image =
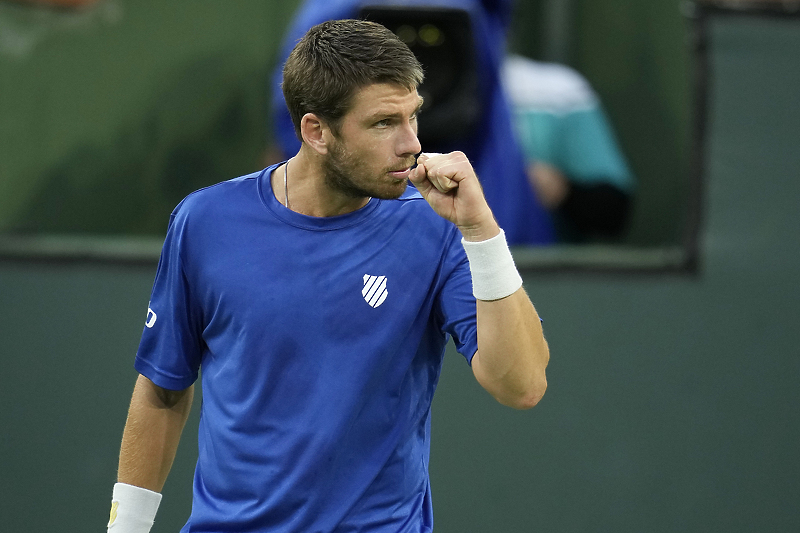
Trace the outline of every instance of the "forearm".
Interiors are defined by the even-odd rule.
[[[543,396],[547,386],[545,370],[549,360],[549,348],[544,338],[539,315],[522,287],[513,294],[503,299],[491,301],[477,300],[478,351],[472,361],[473,371],[480,384],[502,404],[521,409],[533,407]]]
[[[477,300],[477,324],[478,350],[472,361],[473,371],[479,383],[501,403],[518,408],[529,408],[536,404],[544,393],[546,382],[544,371],[550,356],[538,316],[524,289],[502,231],[489,208],[471,164],[462,152],[447,154],[421,154],[417,160],[417,166],[408,176],[426,200],[439,215],[455,224],[461,232],[471,274],[473,294]]]
[[[468,242],[466,235],[463,242],[470,264],[474,295],[477,301],[477,332],[478,350],[472,361],[473,372],[479,383],[501,403],[519,409],[526,409],[536,405],[546,390],[545,369],[549,359],[549,350],[543,336],[541,322],[533,305],[522,287],[522,282],[503,235],[499,234],[482,241]],[[490,224],[488,234],[494,233]]]
[[[118,481],[157,492],[161,491],[171,468],[175,456],[182,431],[189,414],[193,397],[193,386],[183,391],[166,391],[158,387],[145,377],[139,376],[133,393],[120,451],[118,474]]]

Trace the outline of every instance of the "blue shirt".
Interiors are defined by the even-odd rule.
[[[456,228],[436,214],[412,187],[398,200],[372,200],[362,209],[338,217],[312,218],[288,210],[277,201],[269,184],[274,167],[191,193],[173,212],[151,298],[147,321],[135,363],[136,369],[162,388],[183,389],[192,384],[202,370],[202,408],[192,513],[183,532],[351,531],[424,532],[433,528],[428,475],[430,408],[449,336],[469,361],[477,349],[475,303],[467,260]]]

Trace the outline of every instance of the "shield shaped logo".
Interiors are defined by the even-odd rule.
[[[381,305],[385,300],[388,294],[387,287],[387,280],[386,276],[377,276],[365,274],[363,277],[364,286],[362,290],[362,295],[367,303],[372,307],[375,308]]]

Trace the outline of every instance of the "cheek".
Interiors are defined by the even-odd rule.
[[[394,159],[394,153],[391,143],[384,139],[375,139],[365,145],[361,146],[359,150],[352,152],[351,162],[357,163],[365,170],[377,170],[382,169],[391,164]]]

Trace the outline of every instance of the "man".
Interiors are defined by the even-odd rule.
[[[502,403],[518,408],[532,408],[544,394],[548,350],[536,311],[525,293],[502,234],[485,201],[475,173],[462,153],[422,156],[415,130],[422,70],[410,50],[384,27],[370,22],[345,20],[322,23],[308,31],[286,62],[283,88],[302,146],[294,158],[258,173],[224,182],[189,195],[173,212],[135,365],[139,373],[124,433],[109,525],[110,532],[147,532],[152,524],[192,398],[193,384],[202,368],[203,401],[192,513],[183,532],[339,532],[350,531],[421,532],[433,529],[428,473],[430,405],[449,336],[471,364],[477,380]]]

